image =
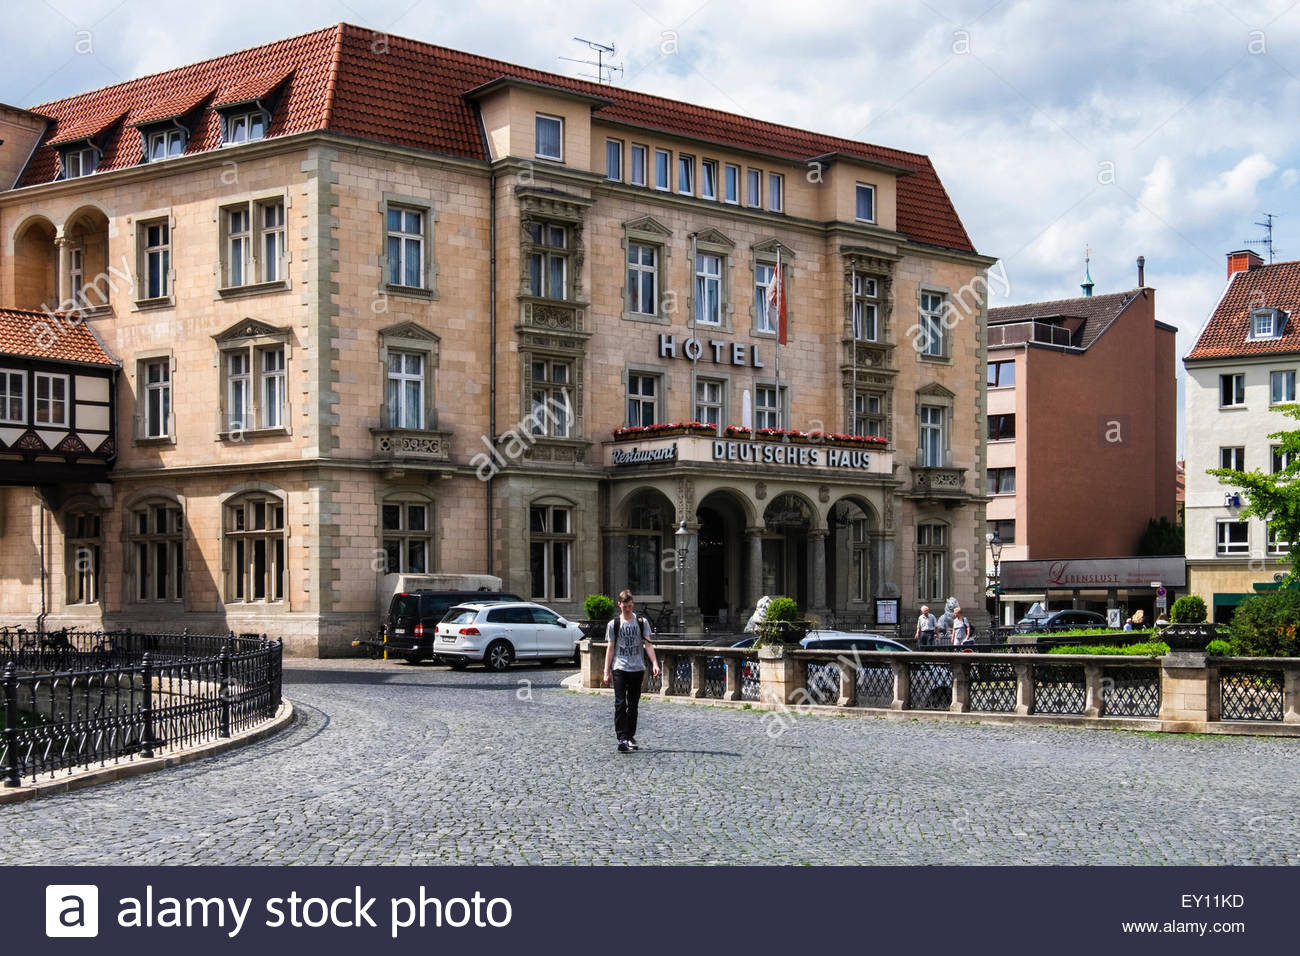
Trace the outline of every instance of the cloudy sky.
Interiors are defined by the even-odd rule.
[[[1225,283],[1225,253],[1262,234],[1254,224],[1266,211],[1277,214],[1275,241],[1280,259],[1300,258],[1300,123],[1300,0],[1173,0],[1161,3],[927,0],[886,3],[838,0],[800,6],[763,0],[563,0],[449,2],[445,0],[179,3],[148,0],[44,0],[7,9],[8,41],[0,66],[0,101],[26,106],[341,21],[577,76],[585,69],[558,58],[590,55],[572,36],[616,44],[625,87],[930,155],[979,251],[1002,258],[1013,288],[998,305],[1078,295],[1085,245],[1092,248],[1092,274],[1100,294],[1136,286],[1135,257],[1147,257],[1146,281],[1157,289],[1157,316],[1179,327],[1179,356],[1187,352]]]

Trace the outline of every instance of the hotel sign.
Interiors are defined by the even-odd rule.
[[[735,465],[743,468],[791,467],[818,473],[850,474],[855,473],[892,474],[892,454],[883,450],[868,450],[824,443],[809,444],[745,440],[723,440],[700,436],[679,436],[667,439],[651,439],[635,443],[609,443],[607,464],[618,467],[679,462],[704,462]]]

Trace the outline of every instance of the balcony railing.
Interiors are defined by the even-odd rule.
[[[950,498],[960,498],[965,496],[965,468],[911,466],[912,484],[912,493],[923,497],[937,499]]]
[[[372,429],[375,457],[381,459],[405,459],[444,462],[450,461],[451,441],[452,432],[390,428]]]
[[[1023,321],[995,324],[990,324],[988,328],[988,344],[989,348],[1028,343],[1030,342],[1065,347],[1073,346],[1073,333],[1067,328],[1050,323],[1037,321]]]

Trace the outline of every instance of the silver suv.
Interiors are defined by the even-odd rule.
[[[473,662],[482,662],[488,670],[505,670],[514,660],[536,660],[544,663],[579,659],[578,642],[584,637],[577,624],[567,620],[544,606],[530,602],[472,602],[453,606],[437,626],[437,637],[433,650],[438,659],[456,668],[464,667]]]

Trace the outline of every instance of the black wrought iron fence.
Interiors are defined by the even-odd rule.
[[[0,741],[0,774],[6,787],[20,786],[24,779],[154,755],[161,749],[185,748],[247,730],[274,716],[281,698],[282,643],[259,636],[165,634],[60,631],[41,636],[59,640],[0,643],[0,660],[3,664],[3,731]]]
[[[1104,668],[1102,682],[1102,701],[1101,716],[1118,717],[1156,718],[1159,714],[1161,696],[1160,691],[1160,667]]]
[[[1015,710],[1017,698],[1017,680],[1014,664],[1003,662],[974,662],[970,665],[969,680],[970,710],[975,711],[997,713],[1009,713]]]
[[[1086,688],[1083,664],[1042,664],[1034,663],[1033,668],[1034,694],[1034,712],[1042,714],[1078,715],[1084,712],[1086,704]]]
[[[1220,691],[1220,718],[1224,720],[1279,721],[1283,720],[1283,686],[1284,674],[1282,670],[1247,668],[1224,666],[1219,671]]]

